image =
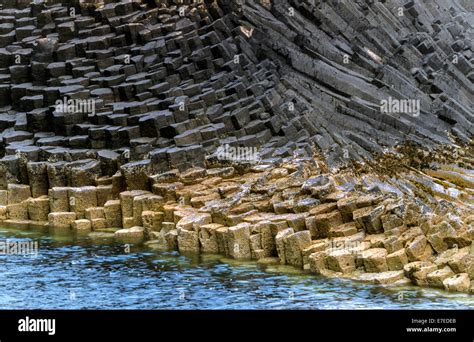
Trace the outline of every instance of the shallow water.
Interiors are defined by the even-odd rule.
[[[53,236],[34,230],[18,230],[9,228],[0,230],[0,241],[38,242],[38,254],[22,255],[0,254],[0,309],[365,309],[470,309],[474,308],[474,296],[448,293],[443,291],[409,286],[393,288],[365,284],[346,280],[325,278],[306,274],[287,266],[265,266],[250,262],[238,262],[217,256],[184,256],[174,252],[157,252],[145,247],[133,247],[127,252],[123,246],[106,240],[94,243],[88,238],[77,238],[70,236]]]

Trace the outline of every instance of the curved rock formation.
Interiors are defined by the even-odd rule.
[[[437,144],[469,143],[474,131],[472,54],[473,48],[473,15],[458,1],[349,1],[287,0],[267,1],[249,0],[240,8],[242,24],[253,32],[251,41],[261,54],[271,59],[278,67],[285,90],[285,102],[292,101],[298,110],[292,116],[285,107],[280,107],[290,121],[297,118],[317,145],[327,156],[330,163],[341,157],[344,149],[351,158],[368,157],[374,153],[381,153],[384,147],[391,147],[409,141],[425,147]],[[401,108],[383,109],[383,103],[398,100],[415,100],[419,107],[408,111]]]

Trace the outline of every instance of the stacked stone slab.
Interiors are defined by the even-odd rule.
[[[17,182],[31,185],[35,196],[44,194],[52,186],[76,186],[95,185],[100,176],[111,176],[120,171],[130,189],[146,189],[147,185],[132,178],[175,168],[182,170],[194,166],[204,166],[206,156],[211,155],[222,145],[265,148],[279,141],[285,142],[277,112],[272,109],[282,100],[275,87],[282,87],[276,67],[271,61],[257,57],[241,30],[232,13],[225,13],[216,2],[196,3],[191,1],[145,2],[118,1],[42,1],[30,3],[8,2],[0,8],[0,102],[2,127],[0,168],[4,169],[2,186]]]
[[[369,158],[389,147],[408,141],[425,146],[452,144],[451,136],[459,142],[468,142],[473,133],[472,94],[472,25],[461,2],[436,1],[428,3],[409,2],[280,0],[270,1],[125,1],[11,1],[3,4],[0,13],[0,151],[1,187],[17,182],[31,185],[35,196],[42,196],[49,187],[94,185],[101,176],[110,177],[120,170],[128,188],[150,190],[145,182],[136,182],[132,177],[176,168],[182,171],[193,166],[204,166],[207,156],[215,154],[221,146],[257,147],[262,157],[287,156],[294,150],[314,144],[322,151],[331,167],[355,159]],[[380,101],[388,98],[420,100],[420,114],[380,113]]]

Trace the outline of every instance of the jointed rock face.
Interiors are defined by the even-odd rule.
[[[0,6],[0,218],[5,224],[46,226],[53,231],[69,230],[95,238],[112,237],[122,243],[141,243],[182,252],[219,253],[233,258],[290,264],[321,275],[346,277],[383,284],[408,282],[454,291],[473,292],[474,184],[472,138],[473,130],[472,11],[468,1],[319,1],[315,0],[177,1],[41,1],[5,0]]]
[[[284,128],[285,134],[295,140],[305,135],[318,146],[331,166],[338,165],[345,158],[362,159],[408,140],[423,146],[450,144],[450,136],[464,143],[469,142],[474,132],[473,91],[474,74],[472,69],[473,33],[472,5],[466,2],[437,0],[430,1],[374,0],[347,1],[291,0],[267,1],[271,6],[260,6],[261,1],[249,1],[242,8],[242,14],[249,27],[255,28],[253,42],[260,42],[262,53],[276,64],[281,75],[281,84],[274,88],[281,89],[282,106],[276,111],[297,129]],[[297,115],[292,115],[288,110],[288,102],[293,102]],[[416,108],[409,108],[411,103],[402,100],[416,101]]]

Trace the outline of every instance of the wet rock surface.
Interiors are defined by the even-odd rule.
[[[328,180],[333,190],[321,200],[313,201],[319,194],[308,194],[307,185],[322,176],[321,163],[315,162],[319,157],[313,159],[288,157],[277,164],[258,164],[239,173],[233,166],[189,169],[181,174],[177,169],[148,177],[152,190],[124,190],[99,205],[97,201],[98,186],[51,188],[48,196],[32,198],[29,185],[10,185],[2,197],[2,220],[7,224],[29,223],[45,221],[50,230],[71,230],[78,234],[111,234],[119,243],[144,243],[163,250],[177,250],[184,253],[202,253],[219,254],[235,259],[277,262],[329,277],[344,277],[383,285],[409,283],[454,291],[470,292],[474,274],[472,242],[474,237],[473,222],[473,188],[451,187],[463,195],[456,205],[434,194],[436,204],[412,193],[417,184],[411,182],[409,176],[415,174],[431,177],[417,170],[408,170],[393,182],[392,178],[374,172],[362,176],[344,171],[333,173]],[[281,200],[290,202],[283,213],[280,208]],[[307,204],[302,208],[290,204],[299,203],[304,199]]]

